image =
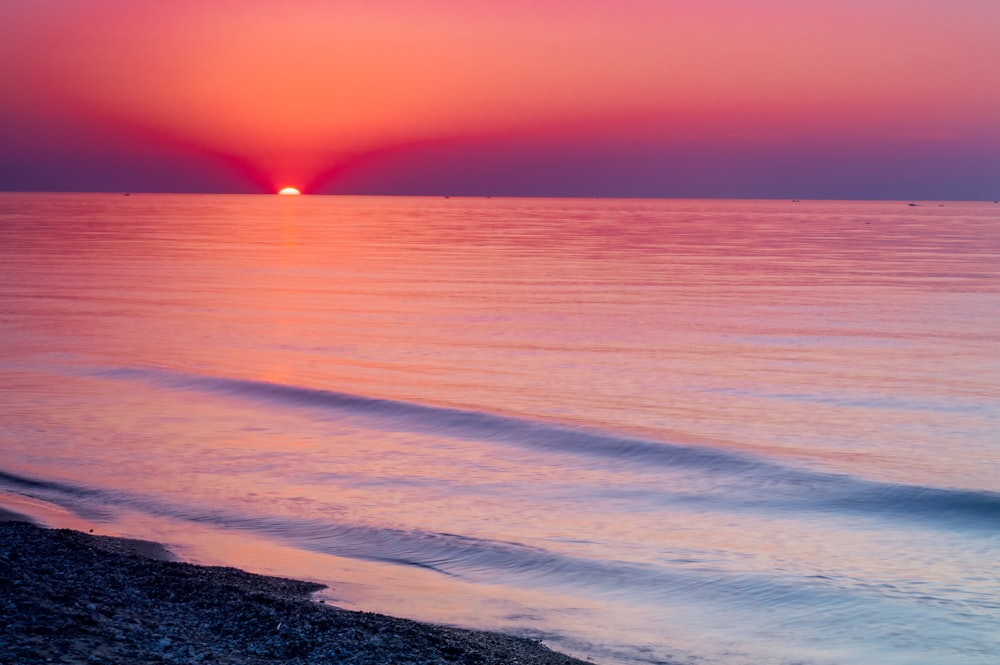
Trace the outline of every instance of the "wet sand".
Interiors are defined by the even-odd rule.
[[[362,665],[402,664],[439,665],[462,663],[485,665],[585,665],[582,661],[551,651],[535,640],[427,624],[370,613],[352,612],[313,601],[310,594],[324,587],[314,583],[252,574],[232,568],[198,566],[169,560],[171,555],[157,543],[91,535],[64,529],[45,529],[25,521],[2,521],[23,517],[0,508],[0,626],[0,665],[40,663],[116,663],[126,665],[155,663],[257,665],[268,663]]]
[[[6,509],[2,506],[0,506],[0,522],[5,521],[20,521],[33,523],[34,521],[24,515]]]

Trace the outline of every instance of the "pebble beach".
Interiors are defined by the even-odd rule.
[[[582,661],[552,651],[536,640],[427,624],[370,613],[348,611],[311,600],[311,594],[323,587],[316,583],[251,574],[234,568],[199,566],[171,560],[171,554],[156,543],[92,535],[65,529],[46,529],[24,521],[13,521],[15,514],[0,514],[0,656],[0,664],[73,663],[134,665],[151,663],[261,665],[274,663],[359,665],[406,664],[437,665],[456,664],[585,665]]]

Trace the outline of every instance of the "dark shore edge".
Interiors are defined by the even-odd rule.
[[[156,663],[249,665],[280,664],[381,665],[385,664],[440,665],[467,664],[490,665],[588,665],[584,661],[552,651],[537,641],[496,633],[467,630],[333,607],[311,600],[311,594],[324,587],[315,583],[258,575],[231,568],[200,566],[171,560],[169,552],[157,543],[91,535],[74,530],[42,528],[20,515],[3,510],[0,519],[0,664],[69,663],[143,665]]]

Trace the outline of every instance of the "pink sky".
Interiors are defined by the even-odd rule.
[[[182,191],[271,191],[288,183],[312,192],[471,194],[901,198],[997,198],[1000,194],[1000,6],[996,0],[845,0],[834,2],[800,0],[432,1],[210,0],[141,3],[130,0],[4,0],[0,16],[0,189]]]

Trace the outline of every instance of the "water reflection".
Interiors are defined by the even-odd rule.
[[[0,486],[63,503],[129,535],[168,541],[193,558],[332,582],[339,603],[436,620],[550,633],[575,653],[634,662],[640,647],[723,663],[771,661],[794,654],[808,662],[832,661],[824,654],[854,644],[838,662],[869,662],[932,653],[936,663],[989,661],[950,659],[951,647],[972,637],[991,647],[985,628],[999,619],[994,586],[998,413],[996,210],[988,207],[910,208],[899,203],[715,201],[611,201],[314,197],[1,195],[0,200],[0,381],[4,391]]]

